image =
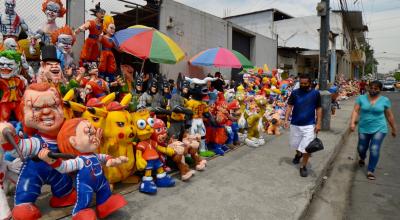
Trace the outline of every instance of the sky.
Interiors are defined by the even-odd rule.
[[[356,10],[363,11],[363,17],[364,23],[368,26],[369,30],[366,34],[367,39],[375,51],[375,56],[379,63],[378,72],[383,73],[399,68],[400,60],[400,0],[347,0],[349,10]],[[255,11],[274,8],[296,17],[307,16],[316,14],[316,6],[319,0],[175,0],[190,6],[207,12],[220,17],[230,16]],[[335,9],[339,9],[339,0],[330,0],[331,8]]]

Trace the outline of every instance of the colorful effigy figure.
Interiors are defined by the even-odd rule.
[[[43,24],[41,28],[35,33],[34,37],[31,42],[31,46],[30,51],[31,49],[33,53],[34,52],[33,48],[36,43],[36,40],[40,40],[40,44],[41,46],[45,45],[56,44],[52,42],[52,35],[58,28],[56,23],[56,19],[58,18],[62,18],[65,14],[67,10],[65,9],[61,0],[44,0],[42,4],[42,10],[45,15],[47,20],[45,24]]]
[[[15,10],[16,4],[16,0],[6,0],[4,1],[5,7],[5,14],[0,14],[0,27],[1,33],[3,36],[3,40],[7,39],[8,38],[13,38],[17,40],[22,30],[28,33],[29,34],[31,33],[28,26],[22,18],[17,14]]]
[[[99,70],[100,76],[108,82],[111,83],[109,82],[115,81],[115,76],[117,69],[115,58],[112,49],[116,47],[116,45],[113,40],[113,36],[115,32],[115,25],[112,16],[106,15],[105,17],[104,15],[103,26],[103,36],[102,34],[100,38],[101,48],[100,61]]]
[[[86,77],[81,76],[83,75],[79,75],[76,79],[80,84],[83,88],[80,95],[82,100],[86,103],[89,99],[94,98],[100,98],[106,96],[109,92],[109,83],[108,83],[103,79],[98,76],[99,73],[98,68],[96,62],[85,65],[88,72],[88,76]]]
[[[203,80],[201,80],[194,78],[193,79],[186,77],[185,79],[192,83],[194,87],[190,89],[191,99],[186,102],[185,107],[193,112],[193,116],[191,126],[188,132],[193,135],[200,134],[201,140],[199,150],[199,154],[204,157],[210,157],[215,155],[215,153],[207,149],[206,142],[206,129],[204,123],[204,119],[208,119],[211,124],[216,124],[214,119],[212,115],[210,114],[208,105],[203,101],[204,97],[208,96],[207,82],[213,79],[208,77]]]
[[[33,69],[29,64],[26,59],[25,55],[22,53],[21,56],[21,65],[23,72],[21,75],[26,75],[31,79],[29,80],[34,82],[36,79],[36,77]],[[14,38],[8,38],[4,40],[3,45],[3,49],[6,50],[11,50],[20,53],[22,52],[20,49],[18,44]]]
[[[9,50],[0,52],[0,121],[9,121],[11,118],[13,112],[16,121],[22,121],[23,118],[21,112],[21,108],[20,103],[25,89],[27,85],[27,80],[23,77],[19,75],[20,71],[21,59],[21,55],[15,51]]]
[[[45,148],[40,151],[39,156],[41,160],[45,161],[60,173],[69,173],[76,172],[75,178],[77,194],[77,200],[72,211],[72,220],[88,220],[97,219],[96,212],[89,207],[94,193],[96,194],[96,209],[99,218],[104,218],[114,212],[126,205],[127,201],[119,194],[112,194],[110,187],[101,167],[102,163],[107,167],[113,167],[126,162],[128,158],[123,156],[115,157],[105,154],[95,154],[96,150],[100,147],[101,143],[102,129],[97,129],[87,120],[80,118],[76,118],[65,121],[57,137],[58,146],[61,152],[74,155],[77,158],[67,160],[53,159],[48,156],[49,150]]]
[[[160,161],[159,152],[163,153],[167,155],[171,156],[175,153],[173,149],[168,147],[164,147],[160,146],[157,142],[151,139],[151,137],[154,132],[154,119],[150,115],[149,109],[143,108],[133,113],[133,122],[139,142],[136,146],[136,164],[137,170],[141,171],[145,171],[145,175],[143,176],[142,181],[139,187],[139,191],[144,193],[153,194],[157,193],[157,187],[171,187],[175,185],[175,181],[167,174],[163,168],[162,162]],[[157,172],[155,181],[153,181],[152,170]]]
[[[72,56],[72,48],[76,40],[76,38],[74,34],[72,29],[69,26],[65,25],[65,26],[54,31],[51,36],[51,41],[57,48],[57,56],[61,62],[61,68],[66,72],[68,72],[73,66],[74,60]]]
[[[46,45],[42,47],[41,52],[41,62],[39,72],[37,78],[37,82],[41,83],[42,82],[47,82],[58,88],[63,85],[67,83],[62,70],[61,66],[61,62],[58,57],[57,54],[57,49],[55,46],[51,45]]]
[[[99,58],[100,54],[100,51],[98,43],[99,38],[103,30],[103,21],[105,14],[105,10],[100,7],[100,1],[95,7],[95,9],[93,9],[89,10],[93,13],[92,15],[96,17],[94,20],[89,20],[75,31],[76,35],[87,30],[89,30],[89,35],[87,39],[86,39],[81,52],[80,59],[81,65],[83,65],[83,63],[90,62],[97,62]]]
[[[13,193],[15,184],[17,183],[19,174],[22,166],[22,161],[18,158],[14,158],[9,152],[5,152],[2,148],[0,142],[0,219],[6,220],[11,219],[11,210],[8,201],[7,195]]]
[[[58,91],[48,83],[36,83],[28,86],[22,98],[22,107],[24,132],[31,137],[23,139],[17,135],[12,125],[7,123],[0,123],[0,143],[5,150],[14,152],[14,155],[18,155],[23,160],[25,160],[17,183],[15,195],[15,204],[12,213],[12,217],[17,220],[36,219],[41,218],[41,213],[35,202],[40,195],[42,186],[46,184],[50,186],[52,194],[50,201],[50,206],[55,208],[68,206],[74,204],[76,200],[76,193],[73,187],[72,179],[69,175],[60,173],[46,162],[34,159],[43,148],[47,148],[54,153],[59,153],[57,142],[57,135],[64,121],[62,105],[62,99]],[[11,145],[5,141],[4,136],[7,130],[12,134],[18,149],[14,149],[15,146]]]

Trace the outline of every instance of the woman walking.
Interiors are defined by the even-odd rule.
[[[379,94],[382,89],[382,83],[378,81],[374,81],[369,84],[369,89],[368,94],[361,95],[357,98],[355,106],[352,114],[350,127],[352,131],[355,131],[357,118],[359,123],[358,127],[359,137],[358,143],[359,163],[360,167],[364,166],[368,148],[370,152],[368,167],[367,177],[370,181],[376,179],[374,172],[379,159],[380,149],[385,136],[388,132],[388,128],[387,121],[391,128],[391,135],[396,138],[396,131],[397,133],[394,117],[391,108],[391,101],[386,97]]]

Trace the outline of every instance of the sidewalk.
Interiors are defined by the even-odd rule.
[[[155,197],[136,192],[125,195],[129,203],[123,210],[113,215],[109,219],[187,219],[299,219],[303,214],[308,206],[313,194],[321,184],[324,173],[343,143],[343,139],[348,135],[348,125],[353,103],[353,99],[341,103],[342,109],[337,111],[337,115],[332,120],[332,132],[322,132],[319,136],[324,142],[325,150],[317,153],[311,158],[309,177],[305,178],[299,177],[299,168],[291,163],[294,152],[288,148],[289,139],[287,131],[280,137],[268,137],[266,145],[256,149],[244,146],[224,156],[210,161],[205,172],[196,172],[196,176],[186,183],[177,180],[175,188],[161,189]]]

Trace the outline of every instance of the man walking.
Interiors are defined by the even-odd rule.
[[[321,121],[322,113],[320,92],[311,88],[311,79],[309,75],[301,75],[299,80],[300,88],[293,91],[288,101],[288,107],[285,118],[285,128],[289,128],[289,124],[288,121],[290,116],[292,116],[290,128],[290,146],[296,150],[296,154],[292,162],[295,164],[299,164],[302,157],[303,159],[300,168],[300,176],[304,177],[308,176],[306,165],[307,165],[310,155],[304,150],[315,137],[315,134],[319,132],[321,128]]]

